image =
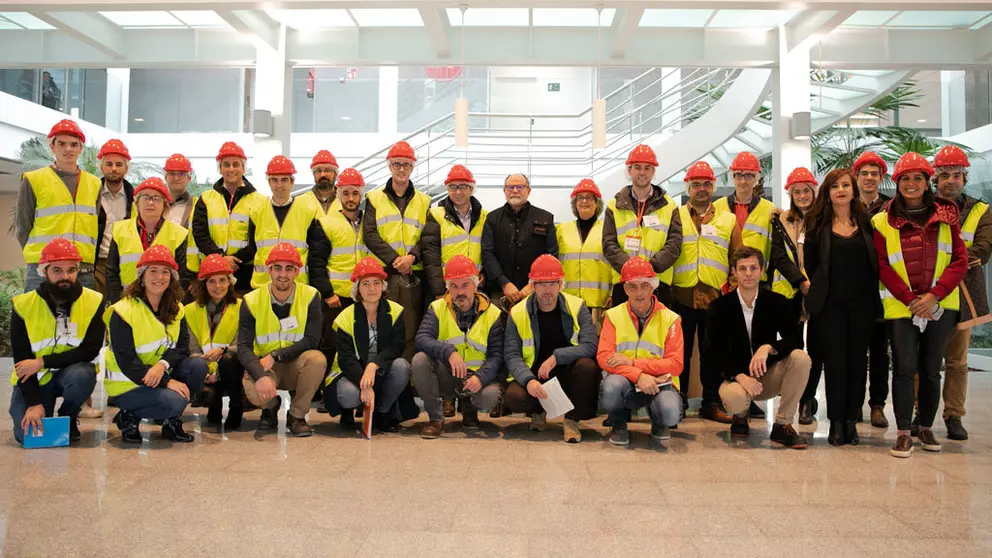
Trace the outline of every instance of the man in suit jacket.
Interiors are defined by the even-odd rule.
[[[733,436],[749,435],[748,410],[752,401],[769,399],[781,395],[770,439],[787,447],[802,449],[807,447],[807,440],[797,433],[792,426],[809,374],[811,359],[802,349],[803,344],[787,298],[766,289],[758,289],[765,263],[762,253],[757,249],[746,247],[734,252],[731,264],[738,285],[736,289],[712,302],[707,311],[707,329],[709,348],[715,369],[721,372],[725,380],[719,390],[725,409],[734,416],[730,431]]]

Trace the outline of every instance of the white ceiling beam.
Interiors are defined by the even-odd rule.
[[[856,9],[844,9],[832,11],[806,11],[799,14],[784,27],[786,33],[787,47],[790,51],[796,48],[809,48],[815,43],[831,33],[835,29],[855,13]]]
[[[611,50],[611,58],[615,59],[622,59],[626,57],[628,48],[631,41],[639,30],[639,24],[644,12],[644,8],[626,8],[615,14],[613,29],[614,39]]]
[[[126,2],[110,0],[0,0],[3,11],[58,10],[100,11],[107,10],[253,10],[264,4],[256,0],[211,0],[208,4],[202,0],[130,0]],[[864,10],[988,10],[988,0],[955,0],[951,2],[936,4],[931,0],[806,0],[802,5],[808,10],[835,10],[841,8]],[[391,8],[416,8],[431,3],[425,0],[283,0],[277,4],[280,9],[308,9]],[[788,0],[715,0],[705,4],[706,9],[735,9],[796,10],[796,2]],[[608,5],[612,8],[700,9],[699,0],[613,0]],[[563,8],[561,0],[472,0],[470,8]],[[603,0],[569,0],[567,8],[595,8],[603,6]]]
[[[440,12],[440,8],[433,6],[419,7],[419,11],[428,35],[438,57],[446,59],[451,57],[451,49],[448,38],[448,33],[451,27],[446,16],[443,18]]]
[[[234,29],[240,33],[247,35],[254,35],[274,49],[279,48],[279,24],[270,18],[265,12],[257,10],[214,10],[222,18]]]
[[[120,61],[126,59],[121,28],[100,15],[92,12],[54,12],[50,13],[31,9],[29,13],[48,24],[75,40],[102,53],[114,61]]]

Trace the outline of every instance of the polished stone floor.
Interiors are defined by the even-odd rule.
[[[565,445],[556,424],[543,434],[530,434],[523,418],[502,419],[469,436],[450,420],[446,438],[427,442],[417,437],[425,416],[399,435],[376,436],[371,442],[343,432],[324,415],[311,414],[318,433],[308,440],[253,433],[259,412],[249,414],[242,432],[222,433],[207,425],[201,408],[186,412],[187,429],[198,434],[194,445],[171,445],[160,440],[155,425],[143,425],[146,441],[139,449],[122,449],[109,418],[82,421],[83,440],[78,447],[25,451],[14,445],[9,418],[0,421],[0,555],[15,556],[379,556],[668,556],[990,556],[992,545],[992,373],[973,373],[966,422],[972,436],[970,442],[946,442],[940,455],[916,451],[908,461],[890,457],[887,450],[895,434],[861,425],[862,445],[835,449],[826,444],[826,423],[815,425],[814,445],[804,452],[773,448],[766,439],[770,423],[753,421],[750,440],[732,443],[724,426],[690,417],[663,448],[649,447],[647,423],[632,425],[634,443],[629,450],[610,446],[600,421],[588,421],[582,444]],[[10,375],[8,360],[0,362],[0,373]],[[9,399],[9,384],[0,394]]]

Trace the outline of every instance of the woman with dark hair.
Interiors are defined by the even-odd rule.
[[[208,367],[202,359],[189,356],[189,332],[182,303],[183,292],[179,283],[178,266],[169,248],[163,245],[155,245],[145,250],[138,262],[136,279],[125,288],[122,299],[107,309],[109,351],[106,356],[106,376],[104,382],[108,395],[115,398],[120,411],[113,420],[121,431],[123,442],[140,444],[142,439],[139,429],[141,418],[163,420],[162,434],[165,439],[181,442],[192,442],[195,438],[183,430],[181,417],[189,402],[190,394],[201,390]]]
[[[798,325],[801,337],[808,318],[803,304],[810,285],[806,272],[804,249],[806,238],[805,217],[811,208],[816,197],[818,184],[812,173],[804,167],[797,167],[788,176],[785,188],[790,197],[790,207],[788,211],[777,210],[772,219],[772,242],[770,254],[769,273],[772,277],[771,289],[792,301],[793,321]],[[812,361],[807,387],[800,402],[799,423],[803,425],[811,425],[817,412],[816,392],[822,369],[822,362],[813,351],[808,351]]]
[[[897,162],[893,176],[897,186],[896,194],[885,210],[872,217],[881,284],[882,305],[892,347],[893,365],[892,396],[898,431],[897,439],[890,452],[894,457],[907,458],[913,453],[911,426],[914,403],[914,376],[919,375],[918,401],[920,425],[919,439],[924,450],[936,452],[942,450],[931,429],[940,400],[940,369],[949,336],[956,326],[959,306],[958,286],[968,269],[967,250],[960,233],[958,209],[954,202],[933,197],[929,182],[934,173],[930,164],[920,154],[909,152]]]
[[[828,443],[835,446],[860,443],[856,425],[864,402],[867,373],[867,352],[872,328],[881,310],[878,292],[878,267],[870,221],[859,194],[853,172],[842,167],[827,174],[812,208],[807,215],[806,269],[811,281],[805,306],[810,317],[810,338],[816,352],[823,356],[826,384],[827,414],[830,424]]]
[[[196,295],[196,301],[185,306],[186,318],[190,328],[190,352],[208,363],[208,374],[204,382],[215,391],[208,410],[207,419],[208,424],[220,424],[222,417],[223,395],[228,395],[230,399],[227,419],[224,424],[225,430],[235,430],[241,426],[244,409],[244,394],[242,380],[245,371],[237,356],[237,337],[241,300],[235,295],[233,269],[220,254],[211,254],[202,261],[198,274],[199,282]]]

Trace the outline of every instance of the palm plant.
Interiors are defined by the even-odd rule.
[[[18,157],[22,163],[22,170],[25,172],[37,169],[51,164],[54,160],[47,144],[39,138],[31,138],[22,142],[18,152]],[[164,172],[161,166],[150,163],[132,161],[129,166],[129,172],[126,178],[133,183],[139,183],[146,178],[157,175],[161,176]],[[79,167],[88,172],[98,177],[102,176],[98,158],[97,160],[98,147],[87,143],[83,148],[78,161]]]

